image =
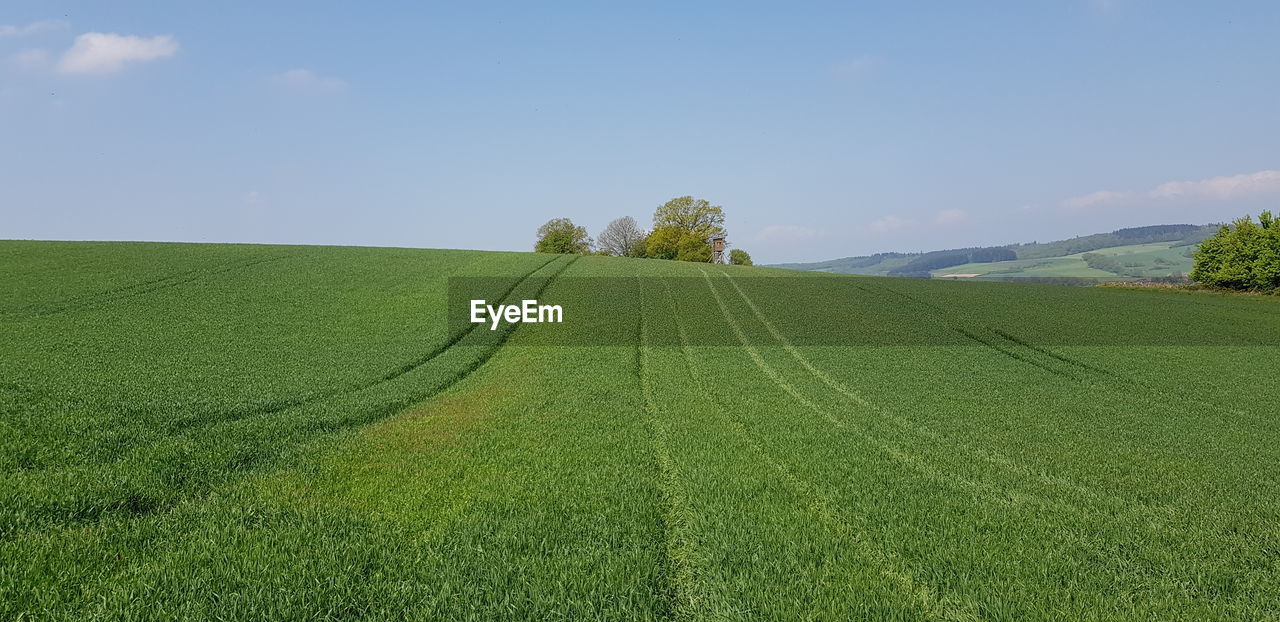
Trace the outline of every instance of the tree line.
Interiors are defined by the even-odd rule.
[[[1192,280],[1206,285],[1231,289],[1273,292],[1280,292],[1280,221],[1270,211],[1263,211],[1256,224],[1249,216],[1238,219],[1231,224],[1222,226],[1216,234],[1202,241],[1194,254],[1195,264],[1190,276]]]
[[[923,278],[929,278],[931,271],[971,263],[990,263],[1017,259],[1016,253],[1008,247],[978,247],[974,248],[930,252],[914,259],[901,267],[888,271],[888,276],[899,276]]]
[[[619,217],[609,223],[594,241],[586,228],[575,224],[568,218],[553,218],[538,229],[534,250],[538,252],[566,254],[592,254],[639,258],[650,258],[697,262],[708,262],[713,254],[709,238],[727,236],[723,207],[710,204],[707,200],[685,196],[672,199],[657,207],[653,215],[652,229],[645,230],[630,216]],[[728,252],[729,264],[752,265],[750,255],[744,250],[734,248]]]

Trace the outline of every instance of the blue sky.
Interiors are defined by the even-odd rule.
[[[731,241],[763,263],[1050,239],[1145,224],[1222,221],[1280,203],[1280,3],[1101,0],[982,3],[679,3],[621,6],[603,3],[297,3],[48,2],[6,1],[0,19],[0,238],[177,240],[343,244],[528,250],[538,224],[567,215],[594,233],[612,218],[629,214],[646,224],[655,205],[690,193],[726,207]]]

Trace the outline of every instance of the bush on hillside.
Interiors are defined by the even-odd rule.
[[[587,254],[591,252],[592,241],[584,227],[576,226],[569,218],[554,218],[540,227],[537,232],[537,240],[534,248],[535,252],[567,254]]]
[[[987,263],[1017,259],[1016,254],[1013,250],[1006,247],[989,247],[930,252],[916,258],[899,268],[889,271],[888,275],[897,276],[928,278],[930,271],[971,263]]]
[[[1195,265],[1190,276],[1194,280],[1205,285],[1240,290],[1280,291],[1280,222],[1269,212],[1262,212],[1257,223],[1247,216],[1237,220],[1230,225],[1222,226],[1216,234],[1203,241],[1195,254]]]

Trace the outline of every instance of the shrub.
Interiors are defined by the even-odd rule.
[[[566,254],[588,254],[591,250],[592,241],[584,227],[574,225],[569,218],[554,218],[538,228],[535,252]]]
[[[1197,282],[1207,285],[1232,289],[1271,291],[1280,290],[1280,221],[1276,220],[1270,212],[1262,212],[1257,223],[1247,216],[1237,220],[1231,225],[1221,227],[1217,233],[1203,241],[1194,255],[1196,261],[1190,277]]]

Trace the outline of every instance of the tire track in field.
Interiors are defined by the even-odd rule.
[[[20,312],[39,317],[53,315],[72,311],[85,310],[178,286],[212,276],[286,258],[288,256],[265,256],[211,267],[188,270],[128,285],[74,297],[55,303],[51,307],[41,308]]]
[[[222,475],[207,482],[197,482],[193,488],[171,498],[153,499],[133,492],[122,498],[90,501],[91,506],[75,509],[65,508],[65,503],[57,503],[51,512],[48,506],[34,508],[36,518],[16,521],[9,525],[0,525],[0,541],[8,540],[30,529],[38,529],[44,524],[74,525],[95,524],[108,515],[122,512],[132,519],[157,514],[204,492],[235,474],[250,470],[273,457],[273,450],[282,443],[303,442],[320,434],[327,434],[367,424],[394,414],[413,404],[419,403],[449,389],[489,361],[503,346],[518,326],[512,325],[503,330],[496,343],[489,345],[481,356],[456,370],[441,382],[424,391],[414,392],[386,402],[379,408],[369,410],[337,420],[323,420],[306,422],[279,435],[279,443],[259,447],[253,452],[237,456],[230,462],[222,464],[218,472]],[[138,446],[130,453],[111,462],[65,468],[53,467],[23,473],[24,477],[47,475],[52,471],[71,472],[92,469],[97,477],[109,477],[117,474],[102,472],[105,465],[117,466],[149,453],[156,445]],[[532,294],[537,298],[552,281],[577,260],[578,256],[572,256],[547,277]],[[561,258],[555,256],[523,277],[503,298],[540,269]],[[408,373],[412,369],[372,383],[359,390],[364,390]],[[191,434],[184,433],[161,441],[168,442],[178,439],[199,440]],[[57,514],[74,514],[71,519],[59,519]],[[334,399],[347,393],[329,395]],[[227,423],[238,423],[244,419]]]
[[[879,289],[928,311],[928,316],[934,323],[979,345],[990,349],[1002,355],[1017,361],[1040,369],[1048,373],[1078,381],[1082,381],[1078,377],[1035,360],[1029,356],[1021,354],[1011,349],[1007,349],[964,328],[955,325],[946,319],[947,315],[946,310],[926,301],[922,300],[886,286]],[[874,295],[874,291],[865,287],[854,286]],[[987,325],[980,325],[985,329],[992,330]]]
[[[990,454],[977,448],[969,448],[961,444],[945,441],[933,431],[910,424],[907,420],[873,406],[873,410],[916,430],[927,437],[970,451],[991,462],[1005,466],[1015,473],[1028,475],[1049,483],[1054,483],[1078,495],[1087,505],[1077,507],[1077,512],[1084,516],[1092,515],[1100,519],[1118,521],[1143,534],[1162,534],[1178,539],[1182,537],[1184,528],[1180,522],[1180,510],[1176,506],[1151,504],[1138,499],[1123,498],[1079,484],[1069,479],[1050,475],[1018,463],[999,453]],[[1108,555],[1107,566],[1143,577],[1141,585],[1150,585],[1155,582],[1164,582],[1186,586],[1195,584],[1202,580],[1203,566],[1189,565],[1171,556],[1177,554],[1177,549],[1159,549],[1167,558],[1159,561],[1132,557],[1124,554]],[[739,293],[759,319],[782,344],[790,345],[771,325],[742,289],[738,288]],[[1103,386],[1118,381],[1114,373],[1080,364],[1104,376]],[[1133,546],[1132,539],[1138,537],[1132,534],[1120,536],[1119,547]],[[722,271],[724,277],[737,287],[731,276]],[[796,356],[804,356],[793,348],[788,348]],[[1070,364],[1074,359],[1064,358]]]
[[[1230,421],[1234,417],[1246,416],[1244,412],[1221,403],[1208,401],[1191,394],[1180,393],[1170,395],[1162,389],[1139,377],[1115,372],[1091,365],[1083,361],[1055,352],[1048,348],[1035,345],[1025,340],[994,327],[983,325],[981,326],[1003,339],[1032,351],[1092,373],[1100,384],[1109,390],[1125,393],[1130,393],[1135,386],[1148,392],[1159,394],[1161,400],[1182,400],[1184,406],[1191,406],[1211,411]],[[940,318],[946,315],[946,310],[925,301],[888,287],[882,287],[882,291],[898,296],[927,309],[933,314],[931,318],[937,323],[951,330],[956,330]],[[877,295],[876,291],[854,283],[854,287],[873,295]],[[977,340],[985,346],[992,347],[987,343]]]
[[[1078,382],[1084,382],[1080,377],[1037,361],[1030,357],[1019,353],[1011,349],[1007,349],[993,342],[983,338],[963,328],[947,325],[949,329],[982,346],[986,347],[1012,359],[1037,368],[1049,373]]]
[[[1077,516],[1102,523],[1119,522],[1126,530],[1115,536],[1116,540],[1107,545],[1092,549],[1091,555],[1101,555],[1103,567],[1112,572],[1128,573],[1140,577],[1129,590],[1142,590],[1145,585],[1199,585],[1203,580],[1204,567],[1186,563],[1192,560],[1180,556],[1188,553],[1177,544],[1186,529],[1179,507],[1148,503],[1141,499],[1124,498],[1079,484],[1064,477],[1052,476],[1017,463],[1000,454],[974,452],[998,465],[1004,465],[1016,474],[1024,474],[1048,482],[1054,482],[1078,498],[1082,504],[1053,500],[1047,501]],[[1160,543],[1148,553],[1161,555],[1160,559],[1126,553],[1129,548],[1150,542]],[[1110,372],[1102,371],[1107,376],[1101,385],[1115,379]],[[928,435],[938,439],[937,434],[930,431]],[[732,282],[731,276],[723,274]]]
[[[376,415],[363,420],[349,423],[341,421],[339,426],[328,428],[323,426],[316,428],[323,431],[336,430],[363,424],[392,415],[411,405],[419,403],[447,390],[487,363],[506,343],[520,325],[508,325],[503,329],[495,343],[487,345],[482,355],[455,370],[441,383],[427,390],[408,394],[404,397],[387,403],[383,408],[372,411]],[[432,355],[418,359],[416,363],[409,366],[403,366],[353,391],[348,391],[330,396],[336,397],[359,392],[396,379],[428,363],[458,343],[479,326],[473,323],[465,330],[463,335],[451,340],[447,346],[437,348]],[[539,297],[550,283],[578,260],[579,256],[573,255],[547,276],[531,294],[533,298]],[[561,258],[554,257],[524,276],[503,295],[503,300],[541,269]]]
[[[508,325],[502,332],[495,343],[488,345],[482,355],[456,370],[439,386],[393,402],[391,407],[382,409],[379,418],[391,415],[409,406],[426,400],[450,388],[487,363],[506,343],[520,325]],[[438,348],[436,353],[429,358],[425,357],[408,369],[404,366],[359,390],[364,390],[383,383],[391,381],[412,371],[436,358],[465,338],[465,334],[452,342],[448,347]],[[532,293],[532,298],[539,298],[550,283],[577,261],[580,256],[574,255],[548,275]],[[517,289],[520,284],[525,282],[543,267],[559,259],[557,256],[526,275],[503,295],[503,300]],[[477,324],[472,324],[464,332],[469,334],[476,329]]]
[[[1137,506],[1149,513],[1158,509],[1136,500],[1127,500],[1081,484],[1067,478],[1050,474],[1027,466],[1000,453],[966,445],[943,437],[934,431],[911,422],[905,418],[867,400],[860,393],[835,379],[812,364],[768,319],[732,277],[726,271],[722,273],[757,319],[780,345],[809,372],[829,387],[879,416],[903,431],[978,457],[989,463],[1000,467],[1014,474],[1034,479],[1053,487],[1058,487],[1083,500],[1094,503],[1101,502],[1131,511]],[[1072,359],[1063,358],[1064,361],[1075,363]]]
[[[1044,347],[1033,344],[1006,332],[998,328],[988,327],[996,335],[1006,340],[1014,343],[1057,360],[1083,369],[1096,374],[1107,376],[1112,376],[1116,374],[1103,368],[1093,366],[1084,362],[1061,354]]]
[[[972,602],[950,596],[940,596],[935,588],[919,580],[894,556],[872,545],[852,523],[835,511],[832,496],[828,491],[801,477],[781,461],[747,430],[739,420],[720,405],[723,401],[719,390],[706,384],[698,367],[693,363],[686,332],[678,316],[674,318],[680,340],[682,359],[688,371],[703,394],[717,396],[714,407],[730,425],[734,432],[758,457],[779,474],[792,490],[808,501],[808,509],[839,536],[842,541],[852,543],[855,554],[868,562],[896,587],[908,596],[908,600],[927,618],[945,620],[981,620]],[[675,302],[668,284],[664,281],[667,298],[674,306]],[[753,348],[744,342],[744,346],[763,363]],[[741,331],[729,318],[735,331],[742,337]],[[859,522],[865,522],[866,516],[862,515]]]
[[[1169,400],[1170,396],[1161,389],[1140,378],[1107,370],[1034,344],[1004,331],[984,324],[983,328],[1010,342],[1065,363],[1086,370],[1094,375],[1092,388],[1101,388],[1124,395],[1130,394],[1135,387],[1150,393],[1160,394],[1160,400]],[[1229,420],[1232,415],[1239,416],[1242,412],[1220,403],[1211,402],[1189,394],[1176,394],[1172,398],[1194,406],[1215,412]],[[933,304],[885,286],[882,291],[901,297],[930,311],[935,322],[955,330],[942,319],[946,314],[946,310]],[[859,285],[854,286],[875,296],[874,291]]]
[[[961,488],[999,504],[1013,505],[1034,504],[1056,509],[1060,511],[1079,512],[1079,508],[1068,502],[1045,498],[1038,495],[1008,489],[940,470],[928,464],[920,457],[905,450],[897,444],[878,437],[862,426],[848,426],[846,421],[804,396],[776,370],[766,362],[749,340],[729,310],[710,277],[703,268],[703,275],[713,296],[727,321],[760,371],[805,408],[831,423],[836,428],[850,431],[861,440],[931,481],[950,488]]]
[[[664,544],[671,592],[668,596],[674,617],[678,619],[733,619],[729,612],[709,611],[711,599],[698,578],[711,575],[707,570],[709,562],[699,550],[693,533],[692,512],[678,464],[671,455],[667,427],[659,420],[659,409],[654,398],[647,359],[648,348],[644,317],[642,312],[638,320],[639,339],[636,351],[635,370],[642,394],[647,424],[651,431],[654,454],[658,464],[659,488],[664,501],[663,520]]]
[[[1087,380],[1073,372],[1083,370],[1096,375],[1111,376],[1109,372],[1039,346],[1035,346],[1004,331],[979,322],[980,327],[994,334],[995,338],[985,338],[952,323],[947,320],[947,310],[903,292],[884,286],[883,291],[906,300],[911,303],[928,311],[932,320],[937,324],[974,342],[1015,360],[1041,369],[1049,373],[1083,383]],[[1048,357],[1055,362],[1065,363],[1074,366],[1076,370],[1070,371],[1060,369],[1046,362],[1042,362],[1035,359],[1036,354]],[[855,284],[858,289],[874,294],[872,290]],[[997,341],[1002,340],[1009,345],[1003,345]],[[1026,352],[1018,352],[1020,348]]]
[[[258,408],[245,411],[232,411],[229,416],[216,418],[194,425],[182,427],[183,430],[196,430],[225,422],[232,422],[254,417],[276,414],[295,408],[303,407],[326,400],[370,389],[380,384],[394,380],[423,366],[442,355],[475,331],[478,324],[470,324],[467,328],[450,337],[424,355],[408,361],[378,376],[340,388],[299,398],[281,401]],[[560,258],[552,257],[519,277],[498,299],[503,301],[522,284],[526,282],[535,274]],[[540,294],[548,283],[575,261],[577,256],[573,256],[568,262],[552,273],[538,290]],[[505,331],[498,344],[506,343]]]

